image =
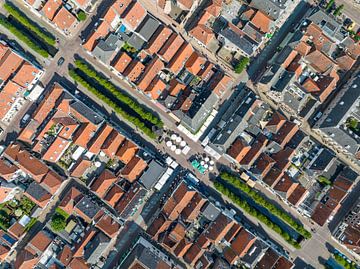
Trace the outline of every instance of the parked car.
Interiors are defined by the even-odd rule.
[[[60,57],[57,63],[58,66],[60,66],[64,63],[65,59],[62,57]]]

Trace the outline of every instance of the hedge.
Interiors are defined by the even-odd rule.
[[[157,136],[151,129],[146,126],[144,122],[143,122],[137,117],[132,116],[130,115],[109,98],[87,82],[84,78],[77,73],[74,69],[70,69],[69,74],[75,81],[79,83],[97,97],[108,105],[118,114],[123,118],[135,125],[138,128],[149,137],[153,139],[155,139]]]
[[[299,249],[301,248],[300,244],[294,239],[285,231],[279,226],[275,223],[273,222],[266,216],[255,208],[253,207],[246,201],[237,196],[237,195],[224,185],[219,182],[214,182],[215,189],[221,193],[226,196],[234,203],[241,208],[246,212],[256,218],[267,226],[278,234],[287,242],[296,248]]]
[[[37,44],[30,38],[21,30],[19,29],[11,23],[5,18],[4,17],[0,17],[0,24],[8,30],[20,40],[26,44],[27,46],[40,55],[45,58],[49,56],[48,52],[42,48]]]
[[[141,117],[146,120],[155,125],[161,128],[164,125],[160,118],[156,116],[152,113],[146,110],[135,100],[128,95],[123,93],[117,89],[117,87],[106,78],[98,73],[93,67],[83,60],[78,59],[75,62],[76,67],[78,68],[88,76],[96,81],[100,85],[110,92],[118,101],[127,105],[128,106]]]
[[[55,37],[52,36],[45,31],[37,25],[36,24],[36,23],[32,21],[22,12],[15,6],[12,4],[8,3],[4,3],[3,7],[4,7],[6,11],[10,14],[21,24],[26,28],[34,33],[41,39],[48,44],[52,46],[55,45]]]
[[[288,214],[281,209],[277,207],[267,200],[257,192],[253,190],[244,182],[239,178],[223,171],[220,175],[221,178],[229,184],[247,194],[251,198],[253,199],[255,203],[267,209],[274,215],[278,217],[282,220],[288,224],[296,231],[301,234],[304,238],[308,239],[311,238],[311,233],[308,231],[300,224],[296,221]]]

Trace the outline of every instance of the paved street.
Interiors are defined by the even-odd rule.
[[[45,86],[52,80],[55,73],[61,82],[67,81],[72,81],[68,75],[68,65],[73,63],[74,59],[74,55],[78,55],[90,63],[97,69],[110,78],[112,82],[120,88],[127,92],[139,101],[158,113],[167,128],[173,130],[178,130],[175,122],[167,113],[159,109],[154,102],[150,101],[147,97],[135,90],[122,79],[114,74],[106,67],[84,51],[81,45],[81,41],[77,34],[70,38],[62,36],[55,31],[54,34],[60,38],[59,51],[53,60],[45,63],[46,75],[42,78],[42,82]],[[289,250],[293,258],[299,257],[303,258],[316,268],[320,267],[318,257],[325,259],[330,255],[324,242],[328,242],[333,246],[340,249],[345,253],[348,253],[332,239],[328,229],[316,227],[316,231],[313,235],[312,239],[306,241],[301,250],[295,250],[287,244],[276,234],[271,230],[261,224],[251,216],[243,214],[255,227],[259,226],[275,241],[279,243]],[[292,17],[290,17],[285,25],[285,28],[280,30],[266,49],[252,64],[250,68],[250,77],[257,79],[259,72],[260,66],[264,67],[266,62],[272,55],[286,33],[290,30],[293,23],[299,20],[307,11],[307,5],[302,2]],[[204,151],[200,143],[195,143],[184,135],[182,135],[190,147],[191,151],[188,156],[180,155],[176,155],[162,144],[158,144],[142,135],[143,140],[159,152],[164,152],[171,156],[183,167],[193,172],[193,169],[188,161],[188,157],[196,153],[204,154]],[[301,220],[307,228],[313,227],[307,218],[300,216],[294,208],[291,208],[280,201],[277,201],[283,208]],[[97,99],[83,88],[79,87],[81,91],[88,95],[92,102],[96,103],[110,114],[112,114],[112,109]],[[211,60],[218,62],[217,58],[188,37],[184,33],[184,37],[188,40],[198,49],[208,55]],[[194,172],[199,179],[204,183],[206,187],[212,190],[212,183],[209,179],[209,175],[204,175]],[[139,0],[147,9],[153,13],[159,12],[151,0]],[[265,188],[259,184],[255,187],[268,196],[276,201],[277,198]],[[306,133],[311,135],[323,142],[322,138],[308,127],[304,126],[303,128]],[[160,13],[159,18],[169,24],[175,23],[165,15]],[[338,157],[343,161],[353,167],[353,164],[344,156],[338,153]],[[66,60],[63,65],[59,67],[56,63],[61,56]],[[229,165],[229,162],[222,157],[218,164]],[[260,97],[266,102],[272,103],[265,95],[261,94]],[[238,76],[236,82],[247,81],[243,76]],[[27,12],[27,15],[35,20],[37,20],[32,13]],[[86,26],[86,24],[78,30],[79,34]],[[231,76],[235,76],[232,71],[228,71]],[[43,219],[48,215],[45,211]],[[53,210],[53,204],[48,211]],[[17,0],[21,5],[23,1]],[[134,225],[133,230],[138,231]],[[126,123],[126,125],[131,127],[131,124]],[[227,197],[221,197],[226,201]],[[46,27],[50,30],[50,26]],[[253,89],[252,85],[248,84]]]

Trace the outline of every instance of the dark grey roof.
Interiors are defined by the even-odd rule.
[[[95,217],[95,215],[99,212],[100,208],[98,205],[93,202],[86,196],[85,196],[76,204],[76,208],[78,208],[83,214],[87,216],[91,219]]]
[[[241,258],[242,262],[243,262],[248,265],[249,268],[253,268],[266,250],[267,250],[268,246],[261,240],[257,239],[251,247],[247,252],[244,257]]]
[[[290,72],[286,70],[285,70],[275,79],[274,83],[271,88],[274,90],[281,92],[289,85],[294,81],[296,77],[294,72]]]
[[[220,30],[219,36],[222,37],[235,46],[240,49],[246,54],[249,56],[252,55],[255,50],[257,46],[257,43],[246,35],[247,34],[241,35],[234,31],[229,27],[224,28],[221,32]]]
[[[37,182],[33,181],[28,187],[26,190],[26,194],[27,193],[31,196],[38,201],[42,201],[43,200],[51,197],[51,194],[46,190],[39,184]]]
[[[284,62],[293,51],[293,50],[294,49],[289,46],[285,46],[276,57],[275,61],[273,62],[279,65],[283,64]]]
[[[101,60],[102,62],[107,63],[111,60],[115,52],[115,50],[108,45],[104,40],[100,40],[97,45],[92,52],[93,55],[97,58]]]
[[[219,98],[215,92],[211,91],[205,91],[204,94],[199,94],[201,95],[197,96],[193,103],[188,112],[182,120],[182,124],[184,125],[194,133],[198,131],[206,120],[210,114],[213,109]],[[207,93],[210,92],[210,94]]]
[[[220,215],[221,211],[211,203],[209,201],[208,204],[205,206],[203,212],[202,210],[202,215],[206,218],[211,221],[215,221],[218,216]]]
[[[104,233],[100,232],[96,234],[96,236],[85,246],[84,251],[84,257],[88,264],[95,264],[101,256],[109,244],[111,239],[107,237]]]
[[[351,181],[355,182],[359,175],[357,173],[347,166],[346,165],[342,171],[341,171],[340,175]]]
[[[285,8],[286,7],[285,5],[287,1],[288,0],[252,0],[250,4],[253,7],[262,11],[270,17],[275,20],[278,19],[281,13]]]
[[[259,43],[261,42],[263,38],[263,34],[259,32],[251,22],[248,22],[242,29],[243,32],[247,35],[253,40],[257,43]]]
[[[277,64],[273,64],[269,69],[267,69],[263,76],[261,78],[260,83],[263,84],[267,85],[268,84],[272,84],[273,82],[273,81],[277,80],[277,79],[284,70],[281,66]]]
[[[312,163],[309,169],[311,170],[318,171],[324,171],[332,162],[335,158],[334,154],[329,150],[325,148],[321,148],[323,149],[320,149],[320,153],[313,161],[312,159]]]
[[[143,47],[145,43],[145,41],[139,36],[135,33],[133,33],[133,35],[129,38],[127,42],[133,47],[137,50],[140,51]]]
[[[79,101],[76,101],[70,104],[71,108],[72,108],[82,115],[92,123],[96,125],[100,124],[103,120],[103,118],[97,114],[94,110],[91,109],[83,103]]]
[[[160,178],[163,174],[165,171],[167,169],[154,160],[152,160],[149,164],[148,168],[142,175],[139,180],[139,181],[147,190],[151,189]]]
[[[147,43],[150,39],[154,34],[160,25],[160,22],[151,16],[149,15],[148,14],[144,20],[143,20],[141,24],[138,28],[137,31],[140,37],[141,36]]]

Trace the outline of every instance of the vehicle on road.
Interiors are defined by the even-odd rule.
[[[24,125],[30,120],[30,114],[25,114],[25,115],[21,120],[21,124]]]
[[[65,59],[62,57],[60,57],[57,63],[58,66],[60,66],[64,63]]]

